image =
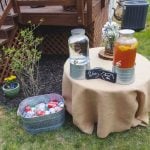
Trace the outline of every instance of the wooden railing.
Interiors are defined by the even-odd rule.
[[[4,11],[5,6],[7,6],[8,2],[7,0],[2,1],[4,0],[0,0],[0,6],[2,11]]]
[[[3,23],[6,17],[10,11],[10,10],[12,7],[12,0],[7,1],[5,0],[0,0],[1,10],[0,24],[0,28]]]
[[[4,22],[5,19],[10,12],[11,8],[14,12],[18,12],[20,10],[16,10],[16,5],[17,7],[16,2],[15,0],[0,0],[0,9],[1,7],[0,11],[1,9],[0,16],[0,28],[1,26]]]

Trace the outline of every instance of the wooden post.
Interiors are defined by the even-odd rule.
[[[84,0],[76,0],[77,10],[77,20],[79,25],[84,25],[85,22],[84,17]]]
[[[18,15],[19,21],[21,19],[20,12],[20,8],[17,2],[17,0],[12,0],[12,4],[14,12],[15,13],[19,14]]]
[[[87,0],[87,25],[89,25],[93,22],[92,19],[92,0]]]

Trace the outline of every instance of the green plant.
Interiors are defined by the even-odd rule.
[[[40,25],[35,25],[30,23],[29,21],[30,25],[30,26],[20,31],[18,37],[16,37],[17,45],[17,47],[12,46],[12,47],[5,48],[3,49],[6,55],[11,58],[11,61],[10,66],[12,70],[13,71],[14,71],[18,79],[20,80],[22,87],[23,92],[26,97],[32,96],[34,95],[38,95],[40,90],[39,81],[39,61],[41,57],[41,52],[37,50],[39,45],[42,41],[42,38],[36,37],[35,38],[34,33],[35,29]]]

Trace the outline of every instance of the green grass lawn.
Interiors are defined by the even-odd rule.
[[[136,32],[135,36],[138,40],[139,44],[138,51],[139,53],[145,56],[149,59],[150,59],[150,9],[148,12],[146,26],[145,30],[138,32]],[[150,0],[147,1],[150,3]]]
[[[0,110],[0,150],[73,150],[77,149],[82,150],[133,150],[148,150],[150,146],[150,125],[146,128],[139,127],[123,132],[110,134],[107,138],[103,139],[101,139],[96,136],[96,132],[95,131],[92,135],[88,135],[81,132],[72,124],[71,116],[67,115],[65,125],[56,131],[53,131],[36,135],[31,135],[27,133],[23,130],[19,119],[16,115],[16,110],[5,109],[1,107]]]
[[[98,138],[95,131],[92,135],[88,135],[83,133],[77,128],[73,125],[71,116],[67,114],[65,124],[58,130],[50,132],[35,135],[27,134],[22,127],[20,120],[16,114],[16,108],[7,108],[4,106],[0,105],[0,150],[77,150],[133,150],[150,150],[150,125],[146,127],[139,127],[133,128],[127,131],[119,133],[114,133],[110,134],[107,138],[103,139]],[[138,52],[150,59],[150,41],[149,43],[150,37],[150,11],[149,11],[146,28],[142,31],[136,33],[135,35],[139,42]]]

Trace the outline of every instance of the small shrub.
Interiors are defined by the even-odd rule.
[[[4,50],[5,54],[9,57],[11,57],[11,61],[10,66],[12,70],[13,71],[14,71],[17,77],[20,81],[22,86],[21,85],[24,94],[26,97],[38,95],[40,90],[39,79],[39,61],[41,57],[41,52],[37,50],[40,43],[41,45],[42,39],[43,38],[35,37],[34,34],[34,30],[40,25],[32,25],[30,21],[30,26],[27,28],[23,29],[19,32],[19,36],[16,38],[17,42],[17,48],[12,46],[13,47],[4,48]]]

